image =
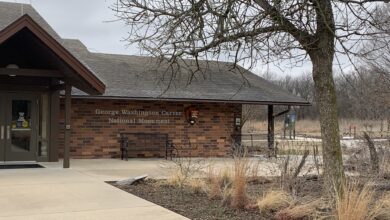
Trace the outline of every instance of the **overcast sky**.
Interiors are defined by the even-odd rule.
[[[118,21],[114,22],[115,18],[115,14],[109,8],[116,0],[4,0],[10,2],[27,3],[31,3],[33,6],[56,31],[62,38],[80,39],[86,45],[90,51],[106,53],[127,54],[135,55],[140,53],[136,46],[127,47],[126,43],[123,39],[127,36],[127,29],[123,22]],[[298,67],[291,68],[287,63],[279,67],[269,66],[259,64],[253,71],[257,73],[261,73],[269,70],[280,76],[285,75],[298,75],[305,71],[311,73],[311,63],[306,63]]]

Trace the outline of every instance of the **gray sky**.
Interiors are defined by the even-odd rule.
[[[109,9],[109,6],[113,4],[116,0],[1,0],[3,1],[23,3],[32,3],[33,7],[39,12],[56,31],[61,37],[66,38],[79,39],[87,46],[90,51],[106,53],[127,54],[135,55],[140,53],[136,46],[127,47],[123,40],[127,35],[127,29],[123,22],[111,22],[115,19],[114,12]],[[306,63],[298,67],[292,67],[287,63],[283,63],[279,68],[272,65],[268,66],[259,64],[253,71],[256,73],[262,73],[270,71],[280,76],[285,75],[298,75],[305,71],[311,73],[311,63]]]

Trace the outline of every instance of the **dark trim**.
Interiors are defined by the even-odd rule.
[[[27,14],[25,14],[17,20],[2,30],[0,32],[0,44],[4,43],[7,40],[20,31],[25,28],[29,29],[39,39],[56,54],[86,81],[92,88],[84,88],[91,94],[97,95],[98,94],[103,94],[105,90],[105,84],[101,81],[85,66],[55,39],[49,34]]]
[[[58,160],[59,154],[58,156],[59,149],[58,151],[59,145],[59,131],[60,111],[60,98],[59,91],[53,91],[50,95],[50,126],[49,130],[50,134],[49,145],[49,162],[57,162]],[[54,83],[58,83],[54,80],[52,80],[56,82],[52,82]]]
[[[4,84],[0,84],[0,91],[18,92],[19,91],[26,91],[31,92],[29,91],[38,92],[47,92],[49,91],[49,87],[48,86],[32,85],[26,85]]]
[[[169,98],[161,98],[139,97],[129,97],[107,96],[96,96],[76,95],[72,95],[73,100],[74,99],[90,99],[113,100],[122,100],[145,101],[156,101],[179,102],[183,102],[216,103],[222,103],[243,104],[266,105],[276,105],[299,106],[311,106],[311,103],[307,102],[282,102],[262,101],[240,100],[229,100],[207,99],[191,99]]]
[[[46,77],[63,78],[64,76],[60,71],[56,70],[36,69],[14,69],[4,68],[0,68],[0,75],[4,75],[11,76],[11,75],[18,76],[27,76],[42,77]]]

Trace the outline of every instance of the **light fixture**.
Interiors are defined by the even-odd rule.
[[[8,69],[19,69],[19,66],[15,64],[9,64],[5,67]],[[9,74],[10,77],[16,77],[16,75],[14,74]]]
[[[196,107],[192,106],[191,106],[187,108],[186,107],[185,113],[187,120],[190,124],[191,125],[195,125],[195,124],[197,121],[199,117],[199,111]]]
[[[15,64],[9,64],[5,67],[8,69],[19,69],[19,66]]]

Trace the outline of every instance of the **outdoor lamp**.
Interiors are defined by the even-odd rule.
[[[8,69],[19,69],[19,66],[15,64],[9,64],[5,67]],[[11,77],[15,77],[17,75],[13,74],[8,75]]]
[[[15,64],[9,64],[5,67],[8,69],[19,69],[19,66]]]
[[[199,115],[199,110],[195,107],[193,106],[191,106],[186,109],[186,115],[188,122],[192,125],[193,125],[197,122]]]

